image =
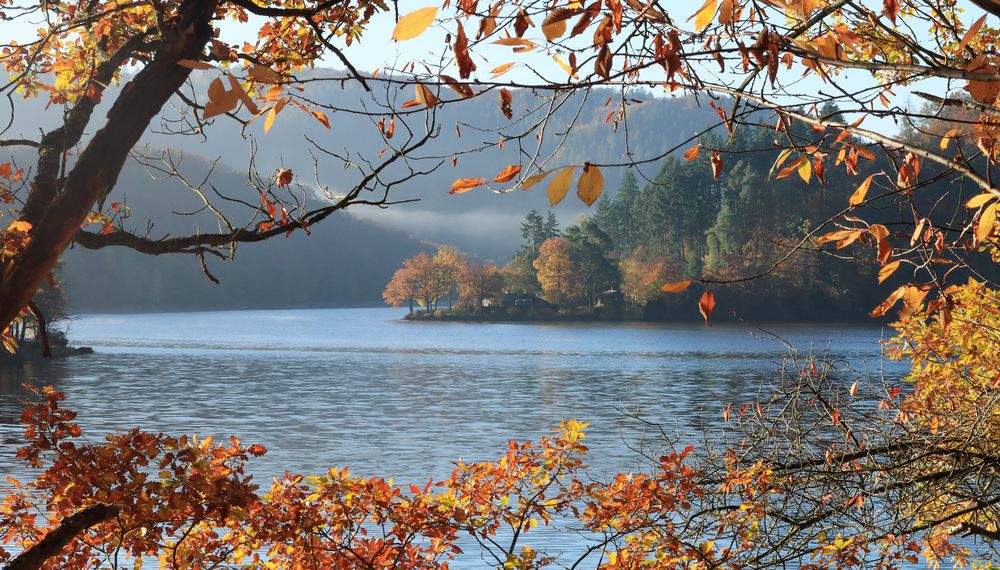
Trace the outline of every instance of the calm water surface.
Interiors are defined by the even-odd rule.
[[[26,471],[13,460],[21,429],[16,422],[26,394],[19,384],[54,385],[66,392],[85,433],[92,436],[134,426],[153,431],[239,437],[245,443],[262,443],[271,451],[250,465],[262,484],[286,470],[313,475],[331,466],[349,467],[355,474],[394,476],[399,483],[445,477],[458,457],[468,461],[498,458],[509,439],[536,439],[566,419],[588,420],[589,463],[595,476],[638,467],[638,457],[628,446],[638,441],[640,427],[622,412],[639,410],[646,417],[692,436],[719,418],[724,402],[753,399],[761,382],[774,375],[787,351],[781,343],[746,326],[559,324],[408,323],[399,320],[403,310],[377,309],[286,310],[83,316],[70,323],[71,343],[94,347],[96,354],[0,370],[0,474],[26,477]],[[898,377],[900,366],[879,358],[879,340],[892,334],[875,327],[769,326],[801,351],[826,350],[858,370]]]

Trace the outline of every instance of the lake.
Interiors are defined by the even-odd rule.
[[[94,347],[96,354],[0,369],[0,473],[17,477],[29,475],[14,459],[21,429],[17,421],[26,393],[19,384],[54,385],[65,392],[86,434],[92,436],[135,426],[152,431],[238,437],[245,443],[262,443],[270,452],[252,462],[250,471],[267,487],[270,477],[286,471],[317,475],[330,466],[349,467],[355,474],[394,477],[399,484],[446,477],[456,459],[488,460],[500,457],[508,439],[538,439],[565,419],[592,421],[587,438],[591,471],[596,477],[641,466],[634,450],[641,427],[624,412],[635,412],[694,438],[704,428],[719,424],[724,403],[753,400],[761,383],[775,375],[788,351],[778,340],[749,326],[609,324],[491,324],[399,321],[405,309],[347,309],[242,311],[80,316],[68,325],[71,344]],[[899,377],[902,365],[880,359],[879,341],[893,334],[876,326],[774,325],[766,327],[803,352],[824,350],[858,370]]]

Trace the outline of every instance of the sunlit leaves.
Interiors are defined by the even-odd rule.
[[[577,188],[578,188],[577,195],[587,206],[591,206],[600,196],[604,190],[604,178],[599,168],[588,163],[584,167],[583,171],[578,181]]]
[[[524,190],[528,190],[539,182],[540,182],[550,174],[550,172],[540,172],[536,174],[528,177],[524,181],[522,185]]]
[[[550,182],[547,190],[547,194],[551,206],[555,206],[561,202],[567,194],[572,182],[574,174],[574,167],[567,167],[557,173]]]
[[[898,269],[901,263],[901,260],[897,260],[883,266],[878,273],[878,282],[881,283],[885,281],[889,277]]]
[[[997,219],[998,206],[1000,206],[997,202],[994,202],[987,206],[979,218],[977,226],[976,235],[977,241],[981,242],[985,242],[993,232]]]
[[[400,18],[395,27],[392,33],[392,39],[399,41],[409,40],[420,36],[433,22],[437,15],[438,9],[436,6],[429,6],[408,13]]]
[[[849,204],[852,206],[857,206],[862,204],[865,200],[870,186],[874,177],[878,175],[876,172],[875,174],[869,175],[858,187],[849,200]]]
[[[981,193],[968,200],[966,204],[967,208],[978,208],[990,201],[995,200],[998,196],[992,193]]]

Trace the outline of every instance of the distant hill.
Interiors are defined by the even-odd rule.
[[[519,145],[512,140],[499,150],[496,132],[480,132],[468,125],[497,126],[508,123],[499,110],[497,95],[491,94],[436,110],[440,132],[435,140],[415,154],[435,159],[421,162],[423,168],[434,162],[444,163],[437,171],[397,186],[392,193],[394,199],[420,199],[416,203],[400,204],[387,210],[353,211],[358,216],[392,226],[425,240],[453,244],[488,258],[501,258],[518,246],[518,224],[530,208],[549,209],[542,184],[529,191],[498,195],[481,189],[454,197],[446,193],[454,179],[464,177],[492,177],[507,164],[519,162]],[[304,134],[331,152],[350,152],[352,159],[376,160],[384,147],[372,118],[352,113],[330,113],[331,130],[324,129],[313,117],[289,104],[265,136],[261,120],[242,131],[236,122],[222,118],[205,128],[207,137],[164,135],[176,126],[169,104],[162,123],[153,125],[144,140],[153,146],[178,148],[211,159],[220,157],[223,163],[242,173],[248,164],[250,137],[258,148],[256,160],[261,172],[268,173],[281,166],[294,169],[301,180],[312,179],[315,158],[318,162],[322,183],[335,193],[353,185],[358,175],[330,156],[309,147]],[[586,96],[577,92],[561,103],[545,129],[551,138],[544,150],[553,150],[557,137],[572,119],[577,121],[571,136],[561,143],[558,158],[549,167],[572,163],[625,161],[626,137],[637,158],[657,156],[718,119],[713,110],[689,97],[654,96],[636,91],[628,95],[644,102],[631,102],[627,121],[613,131],[614,123],[606,120],[620,103],[620,91],[598,89]],[[357,82],[317,82],[307,83],[304,95],[314,102],[355,109],[378,110],[377,100],[393,97],[403,101],[411,97],[410,91],[380,91],[376,81],[373,95],[366,93]],[[17,102],[18,114],[8,136],[37,136],[38,129],[50,126],[58,115],[52,108],[45,112],[40,102]],[[554,210],[563,226],[568,225],[588,209],[572,196]],[[513,105],[515,118],[523,117],[539,99],[515,90]],[[214,72],[198,72],[193,76],[194,92],[205,92]],[[613,193],[623,172],[619,169],[604,169],[608,190]],[[450,158],[458,151],[482,144],[490,147],[482,152],[460,155],[454,169]],[[541,118],[541,109],[507,130],[512,133]],[[94,129],[98,127],[112,96],[107,96],[95,115]],[[654,176],[658,165],[652,163],[642,169],[648,177]],[[311,72],[317,78],[334,72],[322,69]],[[414,127],[422,126],[422,114],[411,119]],[[386,172],[387,177],[403,175],[401,168]],[[404,136],[399,122],[394,143]],[[441,98],[452,99],[456,96],[446,89]],[[534,142],[524,141],[526,153]]]
[[[64,255],[62,275],[71,305],[78,312],[107,311],[146,311],[235,308],[266,308],[338,306],[380,303],[382,289],[401,260],[433,247],[401,231],[369,222],[340,212],[313,228],[311,237],[300,231],[286,237],[239,247],[235,260],[223,261],[207,256],[209,270],[222,282],[216,286],[203,275],[197,256],[181,254],[149,256],[119,246],[94,251],[75,246]],[[204,211],[194,215],[172,216],[169,212],[196,212],[201,204],[195,195],[176,181],[151,182],[147,173],[132,163],[123,172],[116,190],[109,198],[109,202],[126,200],[131,210],[128,226],[145,230],[152,213],[159,212],[150,235],[156,237],[216,229],[212,217]],[[248,196],[244,175],[218,166],[209,179],[220,192],[233,196]],[[182,171],[193,179],[205,175],[210,164],[199,157],[186,156]],[[239,220],[240,207],[230,206],[227,213]]]

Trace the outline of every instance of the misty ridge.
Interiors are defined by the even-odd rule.
[[[216,286],[203,273],[196,255],[149,256],[115,246],[92,252],[77,245],[64,256],[63,273],[70,302],[80,311],[326,306],[380,303],[380,291],[402,259],[441,244],[453,245],[487,260],[504,263],[519,245],[519,223],[530,209],[549,209],[543,185],[526,192],[499,194],[483,190],[456,196],[447,195],[452,182],[458,177],[491,177],[507,164],[517,163],[533,150],[512,140],[500,150],[494,129],[510,125],[499,109],[496,96],[487,95],[437,109],[435,137],[411,157],[415,169],[432,170],[392,188],[388,200],[403,202],[384,208],[354,206],[311,229],[311,237],[297,231],[286,239],[241,246],[233,261],[207,260],[209,271],[222,282]],[[209,201],[239,226],[251,209],[238,203],[257,204],[260,196],[248,183],[250,162],[262,178],[281,168],[292,169],[306,207],[322,206],[357,183],[361,175],[342,161],[376,162],[385,147],[374,113],[382,113],[387,99],[409,99],[410,91],[366,92],[357,82],[307,81],[302,97],[317,104],[346,109],[354,112],[327,112],[332,127],[328,130],[311,115],[288,105],[265,135],[261,119],[245,128],[224,116],[213,120],[201,134],[176,134],[184,126],[170,104],[148,132],[106,202],[127,205],[126,230],[156,238],[219,230],[220,223],[193,191],[161,171],[169,162],[190,184],[200,184]],[[575,125],[569,137],[554,137],[541,149],[544,156],[560,145],[551,167],[587,162],[621,162],[627,147],[646,156],[658,156],[718,120],[714,111],[690,98],[637,97],[628,104],[627,137],[614,134],[608,116],[618,103],[616,91],[608,89],[571,97],[548,118],[553,130]],[[7,134],[31,138],[56,125],[59,116],[36,99],[15,102],[17,112]],[[520,121],[536,120],[546,110],[528,108],[535,97],[514,91],[513,108]],[[591,212],[577,200],[568,200],[554,210],[563,227]],[[407,125],[418,134],[424,125],[423,112],[397,118],[396,141],[405,136]],[[111,86],[96,110],[89,133],[100,127],[119,86]],[[193,73],[192,93],[203,96],[216,72]],[[615,190],[625,169],[605,168],[609,195]],[[407,178],[407,167],[394,165],[384,173],[384,180]],[[339,71],[318,69],[305,73],[311,80],[341,76]],[[30,178],[34,155],[13,156]],[[643,177],[655,174],[656,162],[639,168]]]

